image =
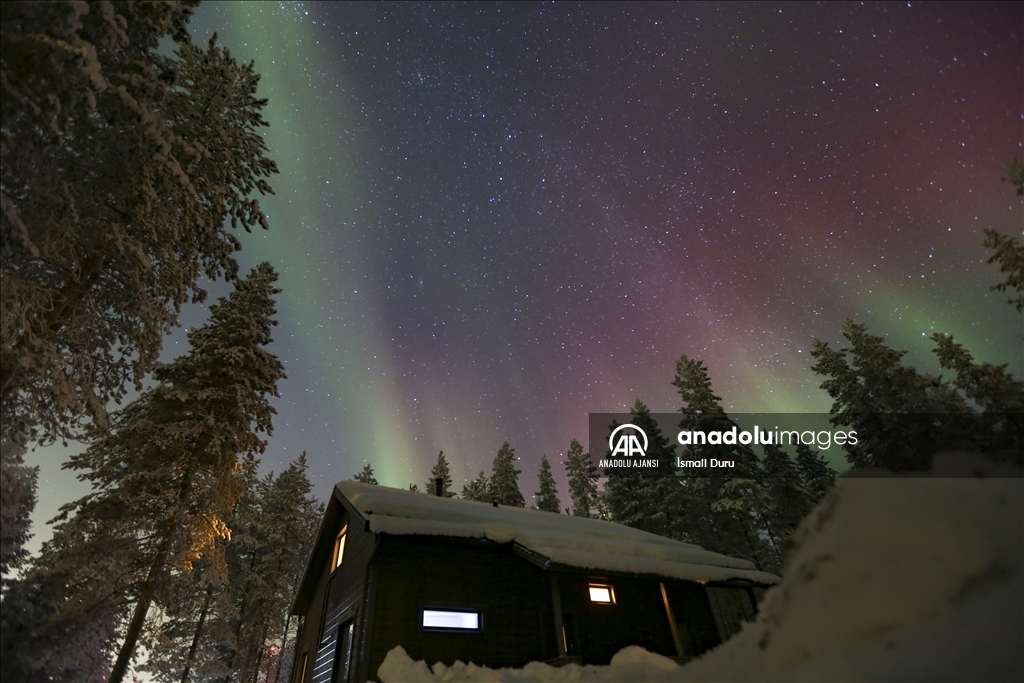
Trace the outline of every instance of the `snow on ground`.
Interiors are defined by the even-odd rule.
[[[533,662],[522,669],[493,670],[461,662],[449,667],[412,661],[401,647],[391,651],[377,673],[383,683],[442,681],[630,681],[634,682],[737,681],[1024,681],[1024,483],[1021,478],[954,479],[950,478],[844,478],[794,534],[795,549],[788,555],[781,584],[768,592],[755,622],[746,625],[738,636],[683,668],[669,659],[634,648],[624,649],[605,667],[569,665],[559,668]],[[955,476],[957,465],[937,460],[936,474]]]
[[[684,543],[614,523],[541,511],[446,498],[350,481],[337,483],[340,493],[355,506],[369,523],[372,532],[400,535],[430,535],[466,538],[485,538],[500,543],[516,543],[554,562],[577,567],[646,573],[700,582],[745,579],[764,585],[774,585],[779,579],[775,575],[759,571],[748,561],[708,551],[696,545]]]

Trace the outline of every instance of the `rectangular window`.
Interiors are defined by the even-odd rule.
[[[614,604],[615,600],[613,588],[609,585],[595,584],[589,584],[589,594],[591,602],[606,604]]]
[[[347,525],[342,528],[336,538],[333,555],[331,572],[335,571],[339,567],[340,567],[343,561],[347,531]]]
[[[470,631],[477,631],[481,630],[480,612],[471,611],[436,610],[425,609],[422,612],[422,628],[427,629]]]

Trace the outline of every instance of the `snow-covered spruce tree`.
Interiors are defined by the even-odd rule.
[[[286,678],[291,669],[281,669],[287,655],[294,657],[298,625],[290,613],[291,605],[302,579],[306,561],[313,549],[319,524],[326,509],[325,505],[314,497],[307,472],[308,467],[304,453],[277,479],[277,486],[268,498],[266,527],[269,541],[273,546],[267,557],[266,566],[280,569],[275,575],[280,577],[277,584],[278,613],[286,618],[283,628],[270,634],[272,640],[280,638],[281,642],[274,680],[281,680],[282,670]]]
[[[704,444],[685,446],[681,458],[686,459],[712,458],[733,461],[735,465],[720,476],[684,475],[683,481],[688,509],[685,519],[689,533],[703,547],[725,554],[751,560],[761,569],[771,569],[778,566],[778,555],[763,534],[766,512],[771,503],[760,462],[751,448],[740,444]],[[719,397],[713,393],[711,381],[704,363],[683,355],[677,362],[674,383],[682,399],[680,430],[693,431],[729,431],[736,425],[721,406]]]
[[[520,490],[517,476],[523,472],[515,467],[516,456],[510,444],[506,441],[502,445],[493,461],[491,478],[488,483],[489,500],[496,501],[501,505],[513,507],[525,507],[525,500]]]
[[[808,493],[808,501],[811,507],[817,504],[834,487],[837,474],[827,463],[821,455],[806,445],[798,443],[796,447],[796,462],[800,475],[803,489]]]
[[[377,485],[379,484],[374,475],[374,469],[368,462],[360,472],[353,476],[353,480],[359,482],[367,484]]]
[[[442,478],[442,493],[443,497],[454,497],[455,493],[450,490],[452,483],[449,465],[442,451],[439,451],[437,463],[432,467],[430,479],[426,483],[425,492],[431,495],[436,495],[436,478]]]
[[[271,342],[277,276],[270,264],[262,263],[236,285],[234,292],[210,307],[210,322],[188,333],[191,351],[154,371],[155,386],[112,417],[112,430],[66,464],[94,487],[91,494],[64,507],[52,541],[44,549],[39,578],[59,600],[54,616],[42,628],[64,629],[66,623],[89,622],[98,614],[115,617],[116,656],[109,681],[120,682],[133,658],[151,605],[169,602],[179,573],[185,572],[229,533],[227,523],[243,491],[235,474],[241,461],[264,451],[265,443],[257,434],[271,432],[273,409],[269,401],[284,373],[280,361],[263,347]]]
[[[228,580],[224,593],[228,603],[224,628],[231,636],[227,639],[220,637],[212,642],[222,644],[224,651],[220,656],[225,680],[242,681],[256,680],[258,672],[266,670],[267,662],[264,658],[271,642],[285,645],[293,626],[288,612],[312,546],[324,507],[310,497],[311,486],[306,475],[305,454],[278,476],[269,475],[259,483],[251,517],[243,531],[245,541],[234,548],[234,538],[228,542]]]
[[[167,600],[161,603],[161,622],[148,647],[149,655],[143,668],[157,680],[168,683],[191,680],[222,679],[230,673],[226,663],[234,649],[239,623],[239,611],[236,586],[246,583],[254,572],[248,557],[255,543],[254,529],[260,506],[258,459],[245,459],[235,475],[241,493],[235,504],[229,521],[230,539],[218,538],[213,547],[194,563],[191,571],[176,573],[173,577],[176,583]]]
[[[236,278],[239,238],[224,223],[268,226],[253,192],[271,192],[265,178],[277,171],[260,133],[264,100],[255,97],[258,79],[252,64],[238,65],[225,49],[202,50],[190,44],[186,25],[196,1],[155,2],[6,2],[0,5],[0,273],[0,403],[3,433],[19,440],[80,436],[85,415],[105,426],[105,406],[141,380],[158,359],[163,335],[175,324],[182,303],[204,299],[199,276]],[[161,55],[158,43],[169,36],[178,44],[176,56]]]
[[[461,494],[461,499],[481,502],[490,502],[489,485],[489,479],[485,473],[481,471],[476,479],[463,486]]]
[[[12,573],[24,565],[29,555],[24,546],[31,537],[31,515],[35,507],[38,472],[38,467],[25,466],[23,458],[25,447],[5,436],[0,436],[0,591],[7,585]]]
[[[572,508],[566,511],[574,516],[589,517],[596,517],[598,505],[597,470],[591,463],[589,454],[584,452],[582,446],[578,440],[572,439],[567,454],[565,463],[569,486],[569,491],[572,502]]]
[[[538,476],[539,490],[535,495],[536,503],[536,509],[557,513],[561,513],[561,505],[557,495],[556,485],[549,462],[545,454],[543,455]]]

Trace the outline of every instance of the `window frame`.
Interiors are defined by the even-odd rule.
[[[345,524],[336,536],[332,555],[331,570],[332,574],[341,567],[344,561],[344,555],[348,529],[349,525]]]
[[[422,606],[419,610],[420,615],[419,624],[420,630],[427,632],[462,633],[481,633],[484,629],[484,619],[482,610],[478,608],[467,607],[429,606]],[[454,614],[472,614],[476,616],[477,624],[476,628],[428,626],[424,624],[427,612],[434,612]]]
[[[590,604],[603,605],[617,605],[614,588],[610,583],[601,583],[588,581],[588,596]],[[608,600],[599,600],[594,597],[594,593],[595,589],[600,590],[606,590],[609,598]]]

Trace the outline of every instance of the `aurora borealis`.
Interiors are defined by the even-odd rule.
[[[813,338],[839,342],[841,321],[849,316],[908,352],[907,362],[937,373],[928,335],[949,332],[983,361],[1004,363],[1023,376],[1022,317],[987,287],[1001,279],[982,246],[984,228],[1020,235],[1023,206],[1002,178],[1007,161],[1023,157],[1024,11],[1021,4],[680,3],[332,3],[206,2],[193,18],[193,41],[204,45],[214,30],[239,60],[255,60],[267,106],[267,142],[282,173],[270,180],[277,194],[260,200],[270,216],[271,230],[242,236],[244,268],[266,258],[282,275],[274,348],[288,371],[263,467],[278,471],[305,449],[319,497],[370,461],[383,485],[423,484],[441,448],[454,466],[455,488],[490,464],[502,441],[511,441],[524,471],[519,482],[529,504],[542,453],[557,462],[574,436],[585,442],[588,412],[622,412],[639,397],[658,413],[678,408],[672,381],[675,360],[683,353],[705,361],[726,409],[742,412],[826,412],[830,403],[809,367]],[[183,316],[184,324],[201,324],[206,312],[196,307]],[[556,464],[563,504],[567,502],[562,468]]]

